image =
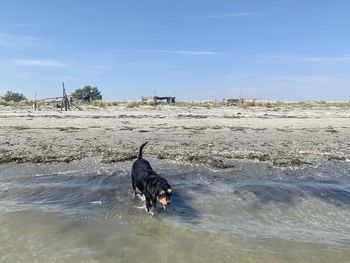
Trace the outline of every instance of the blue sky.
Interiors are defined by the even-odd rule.
[[[172,95],[182,100],[220,99],[231,97],[252,97],[282,100],[350,100],[350,0],[216,0],[176,0],[127,0],[123,1],[61,0],[0,0],[0,96],[8,90],[24,93],[30,99],[36,91],[38,97],[59,96],[62,80],[69,92],[87,85],[98,86],[105,99],[135,99],[143,95],[153,95],[154,90],[158,96]]]

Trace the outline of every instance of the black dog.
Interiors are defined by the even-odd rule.
[[[131,176],[132,180],[133,197],[136,195],[136,190],[140,191],[145,197],[146,201],[146,208],[149,213],[152,207],[152,206],[156,207],[157,201],[161,204],[164,209],[166,209],[170,203],[171,196],[172,194],[172,190],[166,179],[160,176],[153,170],[148,161],[142,158],[142,151],[144,147],[148,142],[142,144],[139,151],[138,159],[133,163]]]

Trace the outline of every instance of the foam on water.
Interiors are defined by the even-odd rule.
[[[274,262],[289,261],[326,262],[347,262],[350,258],[350,163],[321,162],[311,167],[296,169],[280,169],[261,164],[237,162],[234,169],[223,171],[216,171],[200,167],[152,162],[155,169],[167,178],[174,191],[172,206],[166,211],[157,208],[153,217],[146,214],[143,200],[131,197],[130,164],[104,165],[86,161],[69,164],[11,164],[1,165],[0,182],[0,223],[1,227],[0,244],[0,261],[14,261],[22,258],[37,259],[42,262],[53,259],[64,262],[113,262],[120,257],[126,261],[145,262],[154,261],[191,262],[231,262],[235,260],[242,262]]]

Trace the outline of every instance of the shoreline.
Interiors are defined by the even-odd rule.
[[[150,141],[145,152],[147,158],[184,163],[200,164],[220,169],[233,167],[231,160],[248,160],[265,162],[277,166],[298,166],[311,164],[317,160],[333,160],[348,161],[350,157],[350,110],[307,110],[303,109],[254,107],[250,108],[230,107],[217,107],[213,108],[166,106],[147,106],[130,108],[123,106],[118,106],[95,110],[62,112],[58,111],[32,111],[31,109],[9,110],[0,109],[0,163],[35,163],[68,162],[93,157],[104,163],[130,161],[136,158],[139,145],[146,141]]]

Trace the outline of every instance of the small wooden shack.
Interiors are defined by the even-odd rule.
[[[244,103],[244,99],[240,98],[241,99],[236,99],[230,98],[232,99],[224,99],[223,102],[224,105],[237,105],[242,104]]]
[[[171,97],[167,96],[168,97],[151,96],[142,96],[141,98],[141,102],[151,104],[157,105],[163,102],[166,102],[168,104],[175,103],[175,97]]]

